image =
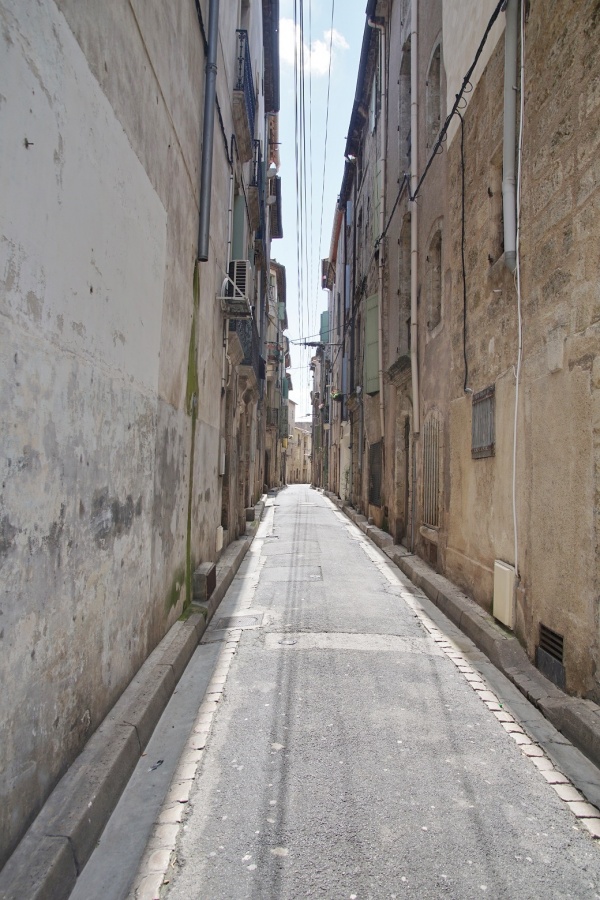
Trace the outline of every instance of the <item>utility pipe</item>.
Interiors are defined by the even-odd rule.
[[[368,19],[368,25],[379,32],[380,38],[381,103],[380,118],[380,137],[381,141],[380,158],[380,221],[379,230],[380,240],[378,248],[378,357],[379,379],[379,403],[381,438],[383,442],[385,435],[384,383],[383,376],[383,292],[384,270],[384,245],[382,236],[385,228],[385,196],[386,174],[387,126],[387,89],[386,66],[386,47],[385,24],[376,23],[373,19]]]
[[[504,233],[504,257],[507,268],[514,273],[516,266],[516,241],[517,237],[516,210],[516,186],[515,167],[516,145],[516,91],[518,16],[518,0],[508,0],[506,10],[505,42],[504,93],[503,163],[503,180],[502,184]]]
[[[413,435],[420,433],[420,408],[418,362],[418,311],[417,307],[418,291],[418,207],[416,201],[411,201],[411,366],[413,410]],[[411,0],[411,159],[411,197],[415,194],[418,181],[417,173],[418,165],[418,52],[417,33],[418,17],[418,0]],[[413,506],[415,496],[413,491]]]
[[[198,261],[208,261],[212,170],[214,127],[216,95],[217,58],[218,40],[219,0],[209,0],[208,52],[205,71],[205,87],[203,129],[203,148],[201,166],[200,199],[198,240]]]

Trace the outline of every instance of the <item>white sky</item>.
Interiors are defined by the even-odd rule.
[[[336,200],[341,186],[344,167],[344,151],[354,96],[365,21],[366,0],[335,0],[333,23],[331,0],[304,0],[304,56],[306,71],[305,92],[307,195],[306,252],[303,298],[298,302],[297,233],[296,204],[296,138],[295,133],[293,0],[280,0],[280,78],[281,106],[279,118],[284,239],[273,241],[271,255],[286,267],[288,327],[287,334],[291,341],[306,337],[310,340],[318,340],[320,313],[326,308],[327,294],[320,289],[320,259],[328,255]],[[310,413],[310,383],[308,365],[314,349],[291,345],[292,400],[297,403],[296,418],[302,420]],[[322,204],[326,116],[330,44],[332,56],[324,200]]]

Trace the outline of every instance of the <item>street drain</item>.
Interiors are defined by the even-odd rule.
[[[262,624],[263,614],[258,615],[242,616],[237,616],[219,619],[214,627],[218,630],[236,628],[240,628],[256,626]]]
[[[282,640],[278,642],[281,645],[294,645],[298,642],[296,640],[288,639],[286,640]]]

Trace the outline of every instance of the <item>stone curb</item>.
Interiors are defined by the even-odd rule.
[[[531,662],[517,638],[502,628],[490,615],[446,578],[436,573],[419,557],[412,554],[405,548],[394,544],[390,535],[373,525],[369,525],[367,519],[332,493],[324,491],[324,495],[352,520],[430,600],[486,654],[490,660],[552,724],[560,732],[596,765],[600,767],[600,707],[591,701],[569,696],[544,677]]]
[[[50,795],[37,817],[0,873],[0,900],[66,900],[72,892],[77,878],[90,856],[154,729],[212,617],[226,593],[256,534],[256,530],[225,548],[217,565],[216,586],[206,607],[196,607],[186,621],[178,620],[151,654]],[[256,505],[256,525],[261,520],[265,500]]]

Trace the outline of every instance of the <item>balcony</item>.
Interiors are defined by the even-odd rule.
[[[230,320],[229,329],[236,332],[244,353],[244,357],[240,365],[247,368],[253,372],[257,382],[260,380],[260,342],[256,323],[254,319],[248,319],[244,320],[239,319],[235,320]]]
[[[282,214],[281,191],[281,179],[278,175],[269,180],[269,192],[267,202],[269,211],[270,231],[271,238],[275,239],[279,239],[283,238]]]
[[[262,216],[263,180],[263,167],[260,141],[255,139],[253,142],[254,151],[253,152],[251,179],[248,188],[248,208],[250,223],[252,230],[256,231],[260,228],[262,234],[263,230]]]
[[[253,149],[255,118],[255,100],[254,87],[247,30],[237,29],[236,34],[236,42],[237,54],[235,74],[235,84],[233,94],[233,115],[239,158],[242,163],[249,162],[253,156]]]
[[[282,439],[288,437],[289,428],[288,419],[288,406],[282,406],[280,410],[279,423],[279,437]]]

